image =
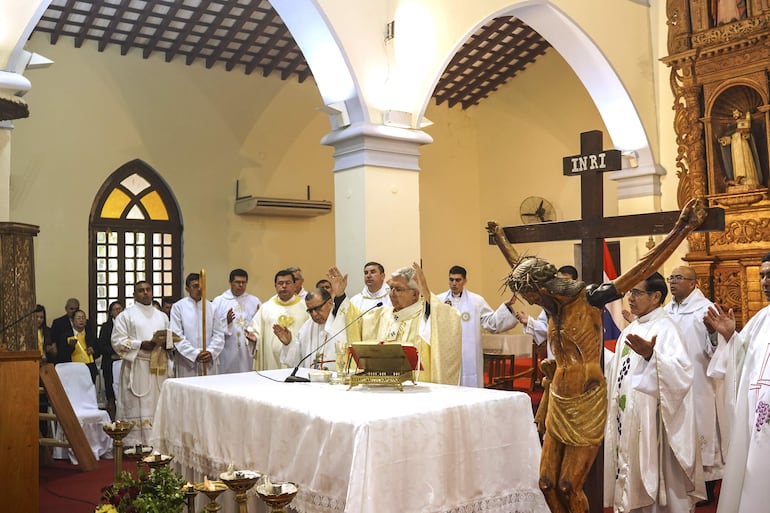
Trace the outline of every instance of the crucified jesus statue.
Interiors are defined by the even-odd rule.
[[[707,213],[702,201],[695,199],[686,204],[673,228],[662,242],[641,258],[633,267],[611,282],[586,286],[583,282],[556,276],[557,267],[542,259],[530,256],[519,256],[506,237],[503,229],[494,222],[488,222],[487,229],[513,269],[504,281],[511,290],[531,304],[541,306],[548,315],[548,339],[556,362],[548,396],[544,395],[541,407],[547,407],[539,483],[552,513],[587,513],[590,506],[583,490],[587,475],[596,456],[604,436],[608,398],[607,387],[601,364],[601,354],[603,347],[602,308],[605,304],[620,298],[635,285],[655,272],[690,233],[703,223]]]

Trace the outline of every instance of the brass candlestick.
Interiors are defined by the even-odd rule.
[[[221,473],[219,477],[221,481],[225,483],[228,487],[236,493],[236,502],[238,505],[239,513],[247,513],[247,491],[252,488],[262,476],[262,473],[248,470],[229,472]]]
[[[181,488],[185,496],[187,505],[187,513],[195,513],[195,497],[197,496],[198,492],[193,484],[188,482]]]
[[[159,454],[151,454],[151,455],[144,457],[141,461],[150,468],[153,469],[158,468],[162,466],[166,466],[170,464],[174,457],[173,455]]]
[[[117,481],[122,470],[122,452],[123,440],[133,428],[135,423],[131,421],[116,420],[115,422],[103,425],[103,429],[113,441],[114,471],[114,481]]]
[[[138,471],[141,462],[144,458],[151,455],[153,451],[153,447],[141,444],[135,444],[137,445],[126,447],[123,451],[123,456],[127,459],[131,461],[135,462]]]
[[[220,481],[209,481],[202,483],[197,483],[194,488],[199,492],[203,493],[208,497],[210,501],[204,509],[208,512],[214,512],[219,511],[222,507],[216,500],[220,494],[227,490],[227,485]]]
[[[257,494],[266,505],[272,513],[285,513],[286,509],[298,492],[298,486],[294,483],[289,482],[277,483],[271,483],[268,479],[266,481],[258,484],[256,488]]]

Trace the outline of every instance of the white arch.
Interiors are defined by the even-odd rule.
[[[303,54],[312,72],[325,106],[344,102],[349,116],[356,121],[362,121],[367,115],[367,111],[361,103],[361,95],[358,94],[359,86],[351,72],[352,67],[347,57],[341,50],[341,45],[325,15],[314,0],[271,0],[271,4],[286,25]]]
[[[628,92],[610,62],[589,35],[571,18],[550,0],[524,0],[491,13],[468,28],[447,52],[443,61],[433,71],[433,79],[418,96],[423,99],[413,119],[422,119],[438,80],[454,55],[471,34],[491,19],[501,16],[517,16],[547,40],[572,68],[594,102],[603,120],[615,147],[622,150],[637,151],[639,167],[656,168],[649,141],[638,112]],[[366,96],[360,91],[361,77],[356,77],[330,22],[316,0],[273,0],[272,4],[290,30],[310,66],[325,104],[345,102],[351,122],[362,121],[379,125],[380,119],[371,120],[368,108],[363,103]]]
[[[559,53],[575,72],[594,102],[614,144],[618,149],[638,152],[638,165],[654,167],[654,160],[647,135],[637,110],[628,92],[609,61],[590,37],[575,22],[548,0],[534,0],[522,2],[490,14],[467,31],[456,43],[437,72],[421,109],[420,116],[424,115],[431,98],[432,93],[444,70],[461,46],[473,33],[490,20],[502,16],[516,16],[540,34]]]

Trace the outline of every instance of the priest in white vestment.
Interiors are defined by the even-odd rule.
[[[289,329],[293,336],[297,336],[300,328],[309,317],[304,300],[295,294],[295,278],[290,270],[282,270],[277,272],[274,278],[276,294],[262,305],[246,329],[247,339],[252,343],[253,353],[254,369],[259,371],[282,368],[280,360],[280,355],[283,344],[274,332],[280,327]]]
[[[359,310],[345,298],[336,315],[344,315],[347,323],[351,323],[347,332],[349,342],[362,341],[373,341],[414,345],[417,349],[419,361],[423,368],[418,375],[419,381],[458,385],[460,380],[462,334],[459,315],[455,309],[445,304],[429,290],[425,277],[419,265],[415,262],[411,268],[403,267],[392,273],[388,282],[392,306],[375,307],[368,312]],[[343,290],[348,278],[335,267],[329,271],[329,277],[334,291]],[[345,295],[340,296],[335,291],[335,301]]]
[[[138,281],[134,287],[134,303],[115,318],[111,342],[113,348],[123,361],[120,369],[119,388],[116,401],[116,418],[125,421],[134,421],[136,425],[124,440],[124,445],[147,444],[152,429],[154,413],[158,400],[162,383],[170,376],[171,367],[168,361],[166,349],[169,323],[168,317],[152,305],[152,287],[147,281]]]
[[[224,338],[224,346],[218,358],[218,374],[247,372],[253,370],[253,359],[249,344],[244,332],[249,323],[259,309],[261,302],[256,296],[249,294],[246,290],[248,282],[248,273],[242,269],[234,269],[230,274],[229,278],[230,288],[214,299],[213,304],[216,314],[222,321],[225,327]]]
[[[722,381],[707,376],[707,370],[717,343],[717,332],[710,333],[703,321],[704,317],[713,303],[706,298],[697,286],[697,276],[695,270],[687,266],[673,268],[668,280],[673,298],[664,308],[678,326],[682,335],[693,364],[694,376],[693,387],[697,406],[696,417],[704,476],[707,484],[708,502],[713,502],[715,482],[723,477],[724,462],[719,422],[724,413],[722,409],[723,397]]]
[[[719,332],[719,344],[709,367],[709,376],[724,378],[725,398],[725,411],[730,413],[727,432],[726,464],[719,495],[718,513],[750,513],[767,511],[770,506],[770,486],[767,479],[770,474],[770,306],[766,306],[754,315],[738,334],[735,330],[735,322],[732,309],[726,313],[719,306],[709,311],[706,321]],[[770,252],[763,257],[759,273],[761,287],[766,299],[770,302]]]
[[[301,327],[296,338],[288,328],[279,326],[274,332],[284,345],[281,350],[280,360],[283,365],[293,368],[297,366],[334,371],[336,360],[336,345],[347,341],[343,316],[330,316],[335,305],[330,293],[325,289],[315,289],[308,292],[305,298],[306,310],[310,317]]]
[[[381,302],[385,306],[392,306],[389,295],[390,288],[385,282],[386,274],[385,276],[384,268],[380,263],[372,261],[365,264],[364,269],[364,286],[361,292],[353,296],[350,301],[359,311],[363,312]]]
[[[695,405],[693,389],[693,365],[676,324],[661,308],[667,291],[663,277],[656,272],[646,280],[638,283],[628,292],[630,309],[637,319],[624,329],[619,338],[608,385],[609,402],[604,445],[604,504],[619,512],[659,512],[688,513],[693,511],[696,502],[706,497],[695,416]]]
[[[171,311],[170,322],[171,331],[183,338],[176,345],[175,369],[176,377],[191,377],[208,374],[217,374],[217,364],[218,358],[224,346],[224,325],[222,319],[215,314],[215,309],[210,301],[202,299],[202,292],[200,284],[200,275],[196,273],[190,273],[185,280],[185,286],[188,296],[173,304]],[[206,347],[203,351],[203,332],[205,314],[205,337]]]
[[[514,314],[511,306],[515,300],[515,296],[508,302],[502,303],[496,310],[492,309],[483,297],[466,289],[467,277],[467,272],[465,268],[456,265],[449,269],[449,290],[439,295],[440,299],[446,304],[456,309],[460,315],[462,334],[462,345],[461,386],[484,387],[483,365],[482,328],[493,333],[509,330],[518,324],[518,320]]]

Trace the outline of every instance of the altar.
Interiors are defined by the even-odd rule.
[[[266,473],[273,479],[297,482],[300,491],[290,507],[302,513],[351,512],[453,512],[466,511],[547,513],[548,509],[538,486],[540,447],[532,416],[531,403],[527,394],[422,383],[416,386],[405,386],[403,392],[388,388],[358,386],[349,391],[346,386],[323,383],[283,383],[290,370],[281,370],[166,380],[162,388],[150,443],[160,452],[173,454],[186,479],[202,480],[202,475],[217,476],[232,462],[236,469],[250,469]],[[232,492],[228,492],[219,499],[225,511],[235,511]],[[249,500],[249,511],[263,511],[252,493]]]

